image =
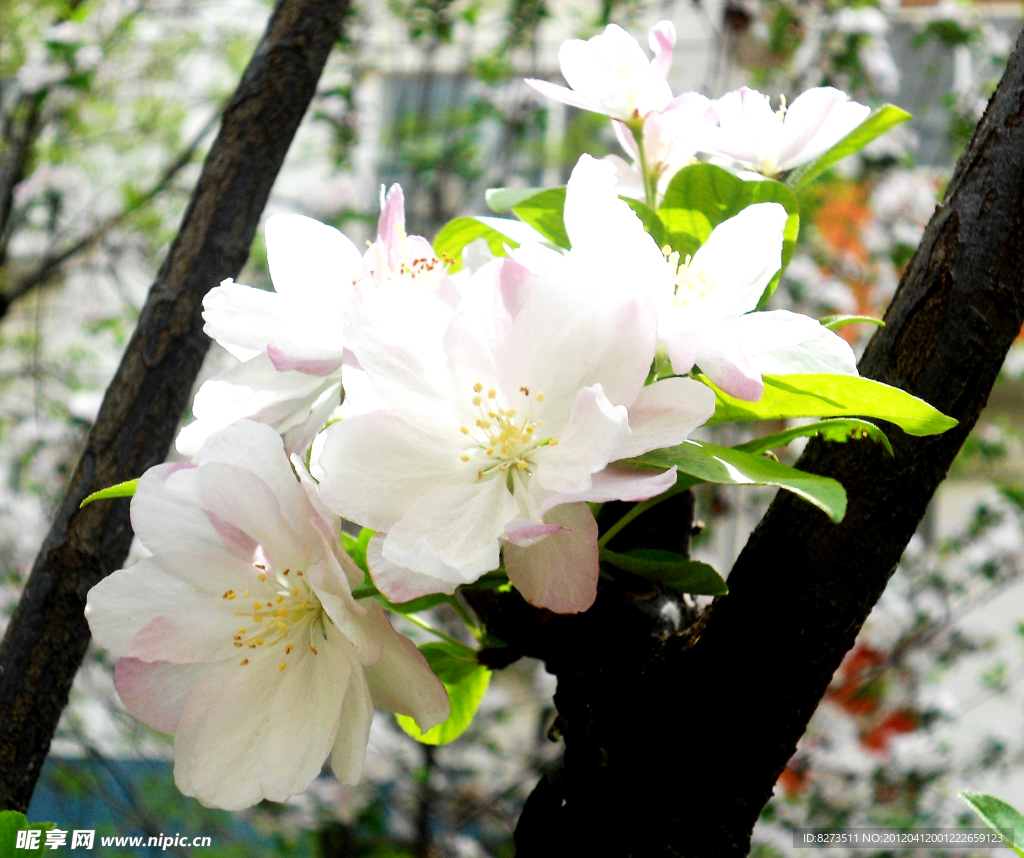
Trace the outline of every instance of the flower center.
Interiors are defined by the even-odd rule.
[[[475,383],[472,401],[480,414],[472,428],[465,426],[460,427],[462,433],[472,439],[473,445],[459,457],[465,463],[475,458],[478,481],[495,474],[508,474],[510,489],[513,473],[529,476],[533,453],[540,447],[557,445],[558,438],[541,438],[539,430],[544,421],[534,419],[531,409],[530,400],[541,404],[545,398],[542,392],[532,394],[528,387],[520,387],[528,402],[523,414],[514,408],[504,408],[499,404],[496,390],[492,388],[485,392],[481,383]]]
[[[433,255],[410,259],[407,240],[408,236],[403,229],[399,228],[400,238],[400,252],[396,254],[387,252],[382,248],[379,239],[377,243],[366,242],[377,264],[377,272],[389,279],[407,279],[425,285],[433,291],[454,260],[446,256],[439,258]],[[397,256],[402,260],[396,264],[393,256]]]
[[[230,588],[221,597],[226,600],[242,599],[242,605],[233,614],[244,619],[233,635],[233,646],[257,650],[264,647],[268,649],[284,642],[283,658],[287,659],[298,644],[305,645],[304,633],[308,628],[309,650],[315,655],[319,653],[316,647],[316,629],[323,631],[324,616],[321,604],[301,570],[285,569],[279,572],[269,571],[264,564],[254,564],[257,576],[253,587],[244,589],[240,595]],[[277,667],[283,671],[288,661],[282,660]],[[242,658],[240,666],[249,664],[249,658]]]
[[[716,284],[709,281],[705,273],[692,267],[692,257],[687,255],[684,262],[680,263],[680,255],[667,245],[661,249],[671,269],[675,285],[673,301],[674,307],[683,308],[692,300],[699,301],[705,298]]]

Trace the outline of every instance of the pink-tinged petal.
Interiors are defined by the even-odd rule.
[[[340,783],[350,785],[358,784],[361,776],[373,717],[373,703],[364,673],[357,668],[353,670],[342,703],[337,734],[331,750],[331,769]]]
[[[505,567],[511,582],[527,601],[535,606],[559,613],[570,614],[587,610],[593,603],[596,597],[599,569],[598,528],[588,506],[582,502],[555,507],[545,515],[545,522],[561,525],[562,529],[530,547],[523,548],[507,543],[504,548]]]
[[[133,658],[121,658],[116,665],[113,678],[115,688],[121,700],[132,715],[150,728],[166,734],[175,734],[183,710],[194,687],[205,677],[211,666],[207,664],[191,664],[185,665],[162,662],[147,663]]]
[[[426,575],[441,577],[453,570],[462,578],[461,583],[468,583],[499,566],[499,539],[507,523],[517,516],[517,505],[505,484],[503,473],[465,485],[444,486],[433,489],[414,501],[401,519],[389,529],[383,548],[383,556],[395,564]]]
[[[605,112],[598,103],[567,88],[542,80],[526,78],[525,82],[540,94],[559,102],[574,107],[593,112],[601,113]]]
[[[694,255],[689,269],[704,275],[710,285],[705,298],[699,300],[700,310],[727,321],[754,309],[772,278],[781,266],[784,231],[788,215],[784,207],[776,203],[761,203],[746,207],[739,214],[720,223]]]
[[[286,453],[291,457],[297,453],[304,461],[306,452],[310,447],[317,435],[323,428],[338,408],[341,397],[341,385],[337,384],[331,386],[324,390],[310,408],[309,415],[300,423],[289,428],[284,435],[284,444]]]
[[[305,420],[313,404],[326,389],[337,383],[335,379],[318,377],[296,372],[279,372],[265,353],[238,366],[230,368],[204,383],[195,395],[192,410],[196,420],[182,429],[176,441],[176,448],[184,455],[195,455],[209,436],[238,420],[251,419],[269,425],[279,432],[284,432]]]
[[[831,88],[819,88],[807,91],[797,98],[787,111],[783,129],[783,142],[779,156],[779,170],[788,170],[816,159],[859,125],[870,115],[870,107],[849,100],[846,94]]]
[[[612,125],[617,140],[622,148],[630,157],[635,162],[639,162],[639,148],[636,140],[632,132],[625,123],[617,120],[613,120]]]
[[[629,408],[630,438],[619,452],[618,458],[627,458],[639,455],[650,450],[674,446],[683,442],[693,430],[708,420],[714,413],[716,400],[713,391],[705,385],[692,379],[682,378],[666,378],[643,388],[636,400]]]
[[[543,407],[533,408],[533,413],[545,421],[544,433],[560,433],[565,426],[574,400],[581,389],[600,383],[609,401],[615,405],[632,403],[643,385],[655,353],[657,317],[653,304],[646,298],[632,298],[626,294],[597,296],[582,289],[568,288],[566,283],[545,276],[538,279],[526,304],[516,318],[497,356],[500,387],[513,407],[525,406],[518,393],[523,387],[545,396]]]
[[[178,549],[185,543],[197,551],[216,551],[222,548],[221,538],[202,507],[198,473],[194,464],[168,463],[148,469],[140,479],[131,502],[130,513],[133,531],[143,546],[153,553]]]
[[[295,492],[301,499],[298,509],[303,511],[305,516],[300,527],[295,527],[289,519],[297,518],[300,513],[293,507],[285,515],[284,506],[267,483],[251,471],[235,466],[214,461],[206,463],[199,469],[200,482],[204,507],[215,511],[219,517],[238,528],[259,543],[266,556],[274,567],[283,569],[289,567],[307,568],[320,559],[319,541],[312,533],[308,523],[314,514],[296,480]]]
[[[266,485],[278,502],[280,511],[296,533],[302,533],[314,511],[307,494],[296,477],[289,462],[280,436],[268,425],[244,419],[211,436],[194,460],[201,468],[212,463],[232,466],[250,472]],[[207,504],[207,508],[223,518],[217,506]]]
[[[255,557],[259,549],[258,543],[240,529],[207,510],[206,514],[221,540],[225,549],[233,555],[244,560],[248,560]]]
[[[453,594],[458,586],[463,582],[461,576],[454,570],[449,570],[445,578],[426,575],[404,568],[386,559],[383,555],[383,548],[386,534],[378,532],[370,540],[367,550],[367,564],[372,581],[379,591],[391,602],[399,604],[424,596],[438,593]]]
[[[461,434],[456,427],[449,437],[440,437],[420,431],[390,412],[377,411],[347,418],[328,427],[318,462],[324,474],[319,488],[322,500],[336,514],[375,530],[387,531],[402,518],[417,499],[438,486],[470,483],[476,478],[471,466],[461,462],[462,447],[458,445]]]
[[[681,314],[672,307],[659,319],[659,340],[664,347],[669,358],[673,372],[679,375],[684,375],[690,372],[696,362],[700,347],[701,335],[695,328],[678,326],[672,317]]]
[[[202,607],[209,599],[172,574],[159,562],[152,558],[145,558],[131,568],[116,571],[99,582],[88,593],[85,614],[95,641],[116,657],[123,657],[130,648],[133,637],[150,622],[168,609]]]
[[[311,313],[319,300],[326,300],[333,303],[349,293],[354,283],[368,276],[360,254],[353,243],[338,230],[310,218],[294,214],[279,214],[268,219],[265,230],[269,268],[276,292],[292,299],[310,302]]]
[[[507,525],[502,539],[509,543],[521,547],[529,547],[549,535],[563,529],[562,525],[537,522],[530,519],[515,519]]]
[[[404,196],[401,186],[396,183],[385,194],[383,184],[381,188],[381,212],[378,222],[378,236],[385,260],[392,269],[398,271],[404,259],[404,241],[406,237]]]
[[[673,23],[668,20],[663,20],[649,30],[649,44],[654,55],[654,59],[651,64],[654,71],[663,78],[667,78],[670,70],[676,37],[676,33]]]
[[[342,364],[342,356],[327,358],[309,358],[296,355],[288,342],[270,342],[267,347],[267,353],[276,370],[280,372],[294,371],[313,376],[326,376],[338,370]]]
[[[539,508],[543,513],[562,504],[570,504],[578,502],[601,503],[616,500],[633,502],[646,500],[661,494],[674,486],[677,478],[675,467],[663,472],[654,473],[626,465],[613,463],[593,477],[592,486],[587,491],[575,494],[552,494],[539,502]]]
[[[856,356],[849,344],[834,332],[822,326],[817,320],[800,314],[780,310],[751,313],[737,319],[730,327],[737,341],[743,343],[744,350],[760,373],[777,375],[795,373],[823,373],[857,375]]]
[[[599,384],[579,391],[569,421],[559,436],[557,444],[539,448],[534,455],[535,467],[534,477],[544,488],[562,493],[574,493],[584,491],[590,487],[592,475],[601,470],[613,459],[617,457],[630,435],[628,413],[624,406],[613,406],[605,396]]]
[[[731,326],[719,326],[710,330],[702,340],[697,362],[700,369],[710,380],[732,396],[748,401],[758,401],[763,393],[763,384],[761,376],[733,335]]]
[[[204,332],[241,360],[247,360],[263,351],[268,343],[283,333],[288,328],[282,318],[287,312],[285,298],[274,293],[236,283],[229,279],[209,291],[203,299]]]
[[[446,720],[451,715],[447,691],[430,669],[424,657],[411,640],[393,630],[384,612],[375,603],[367,602],[367,623],[372,625],[375,635],[382,645],[382,656],[365,670],[365,676],[375,705],[386,710],[412,717],[423,732]]]
[[[316,655],[303,645],[286,657],[282,649],[260,650],[250,657],[247,665],[234,658],[212,668],[191,694],[178,722],[175,749],[175,779],[180,791],[208,805],[236,811],[266,799],[281,802],[305,790],[319,773],[337,737],[343,700],[356,665],[350,644],[329,624],[325,624],[327,638],[316,637]]]

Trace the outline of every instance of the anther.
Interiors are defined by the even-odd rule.
[[[482,398],[478,395],[473,397],[472,401],[474,406],[478,406],[482,404]]]
[[[290,654],[293,650],[293,648],[294,648],[292,644],[287,644],[285,650],[286,655]]]
[[[463,426],[459,428],[462,434],[469,434],[469,430],[470,431],[467,427]]]
[[[248,664],[249,662],[250,661],[247,658],[241,659],[240,666],[244,666]]]
[[[538,392],[536,395],[536,400],[539,402],[543,402],[545,397],[545,396],[543,392]]]
[[[259,573],[257,577],[262,582],[266,580],[266,574],[264,573]]]
[[[316,655],[318,654],[317,650],[314,646],[310,646],[310,652]]]
[[[279,671],[283,671],[286,667],[286,663],[285,662],[281,662],[278,666]]]
[[[222,598],[228,600],[234,599],[236,595],[233,590],[228,589],[223,595]]]
[[[473,390],[478,393],[482,391],[482,384],[478,382],[473,385]]]
[[[465,462],[469,462],[470,457],[468,454],[464,453],[460,456],[461,461]]]
[[[250,590],[251,589],[247,588],[243,591],[243,598],[249,598],[250,594]]]
[[[496,397],[496,390],[492,388],[488,390],[488,398],[493,399]]]
[[[255,610],[259,610],[262,606],[262,602],[253,602],[253,607]]]

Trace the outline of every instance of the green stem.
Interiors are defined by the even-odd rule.
[[[479,626],[467,610],[459,600],[457,596],[447,596],[446,602],[464,622],[470,632],[477,641],[481,640],[483,633]]]
[[[647,206],[653,209],[657,209],[656,190],[656,181],[649,171],[647,161],[644,144],[643,121],[638,119],[627,123],[637,144],[640,169],[642,176]]]
[[[402,614],[404,618],[428,632],[447,642],[464,650],[468,653],[472,653],[475,659],[476,652],[473,649],[457,639],[439,630],[434,628],[421,620],[410,614]]]

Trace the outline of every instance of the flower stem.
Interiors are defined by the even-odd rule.
[[[644,143],[643,120],[634,120],[627,125],[632,132],[637,143],[640,169],[642,176],[647,206],[653,209],[657,209],[656,190],[656,181],[649,171]]]
[[[426,631],[451,644],[458,647],[475,656],[475,651],[464,643],[453,637],[439,630],[434,628],[411,614],[402,614],[404,618]]]
[[[483,634],[482,630],[459,599],[458,596],[449,596],[445,599],[447,603],[463,621],[472,635],[479,642],[482,638]]]

